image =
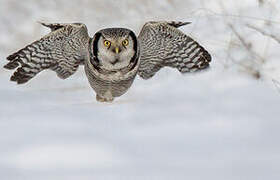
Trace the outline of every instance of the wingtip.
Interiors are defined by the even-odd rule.
[[[183,21],[182,26],[185,25],[191,24],[193,22],[184,22]]]
[[[6,68],[4,69],[10,69],[8,70],[14,69],[19,65],[18,63],[18,59],[17,55],[18,57],[18,52],[17,52],[15,53],[14,53],[6,57],[7,61],[10,61],[2,67]]]
[[[17,53],[13,53],[15,54],[12,54],[5,58],[9,61],[11,61],[15,59],[17,55]]]
[[[168,23],[170,25],[174,27],[178,28],[185,25],[191,24],[191,22],[186,22],[176,21],[172,21]]]
[[[24,75],[23,73],[22,75],[20,70],[19,70],[17,71],[10,77],[10,81],[16,82],[18,84],[23,84],[29,81],[30,79],[29,77]]]
[[[43,26],[48,27],[49,27],[49,23],[42,21],[38,20],[40,21],[37,21],[35,22]]]
[[[45,23],[42,21],[36,21],[36,23],[43,24]]]
[[[3,66],[3,68],[10,70],[12,70],[19,66],[19,64],[17,62],[13,61],[10,62]]]
[[[15,75],[14,74],[10,77],[10,81],[18,82],[17,81],[17,79]]]
[[[37,21],[37,23],[41,24],[43,26],[50,28],[50,24],[42,21]]]
[[[179,22],[180,23],[182,24],[180,25],[185,25],[193,23],[189,21],[181,22],[183,21]]]

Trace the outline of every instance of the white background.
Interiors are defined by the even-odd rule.
[[[265,0],[263,5],[256,0],[213,1],[169,0],[155,0],[127,1],[108,0],[104,1],[90,0],[73,1],[65,0],[50,0],[46,1],[28,0],[0,0],[0,155],[0,180],[97,180],[101,179],[142,180],[186,180],[280,180],[280,174],[280,109],[280,96],[277,81],[280,80],[279,45],[275,40],[247,27],[247,23],[256,26],[280,37],[280,3],[275,0]],[[127,27],[138,33],[145,22],[151,20],[172,20],[191,21],[191,24],[180,29],[196,40],[209,51],[213,59],[210,69],[204,72],[182,75],[174,69],[164,68],[151,80],[145,81],[137,77],[132,87],[127,93],[110,104],[96,103],[94,91],[90,88],[82,67],[78,72],[66,80],[59,79],[53,71],[44,71],[25,85],[17,85],[9,80],[12,72],[2,68],[8,55],[46,34],[49,30],[39,25],[36,21],[57,22],[82,22],[86,24],[92,37],[99,29],[110,27]],[[244,47],[229,24],[252,46],[251,50],[257,54],[257,59]],[[259,72],[261,76],[258,80],[240,64],[244,63]],[[259,63],[258,58],[264,59],[266,63]]]

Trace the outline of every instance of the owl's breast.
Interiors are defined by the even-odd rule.
[[[95,69],[93,65],[88,60],[85,64],[85,71],[89,82],[91,86],[99,96],[106,96],[118,97],[124,94],[131,86],[134,80],[138,70],[139,63],[137,63],[135,67],[132,68],[134,69],[125,69],[117,71],[105,71],[101,69]]]

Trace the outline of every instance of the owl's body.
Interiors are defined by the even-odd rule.
[[[84,65],[85,72],[88,79],[89,83],[96,93],[96,100],[103,102],[111,102],[116,97],[123,95],[131,86],[137,74],[144,79],[151,78],[157,71],[166,66],[177,68],[181,73],[192,72],[208,67],[211,57],[207,51],[196,42],[176,28],[189,23],[175,22],[148,22],[143,27],[138,37],[131,30],[122,28],[110,28],[101,30],[96,33],[93,38],[89,38],[86,26],[80,23],[66,24],[49,24],[41,23],[45,26],[51,28],[52,32],[8,57],[7,58],[10,62],[3,67],[9,69],[18,69],[10,79],[20,84],[28,81],[44,69],[50,69],[56,72],[59,77],[64,79],[75,73],[79,65]]]
[[[118,97],[122,95],[129,89],[133,82],[138,71],[139,63],[139,44],[137,39],[134,33],[128,29],[120,28],[112,28],[98,31],[90,41],[89,58],[86,59],[85,64],[85,71],[88,79],[91,86],[95,91],[97,95],[96,97],[98,101],[102,101],[107,102],[113,101],[114,97]],[[107,41],[111,42],[108,47],[103,44]],[[122,43],[127,40],[128,43],[125,47]],[[116,47],[119,50],[116,53]]]
[[[122,95],[129,89],[133,82],[137,73],[137,67],[134,68],[136,69],[132,72],[128,72],[124,74],[120,73],[121,72],[116,72],[108,74],[101,74],[94,69],[91,64],[87,63],[85,65],[85,71],[89,82],[91,86],[95,91],[97,95],[98,96],[96,98],[100,101],[106,101],[108,102],[113,101],[114,97],[118,97]]]

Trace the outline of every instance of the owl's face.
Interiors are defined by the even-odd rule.
[[[94,45],[93,52],[94,54],[97,59],[99,67],[103,69],[110,70],[117,70],[126,67],[132,62],[134,61],[135,56],[137,52],[137,39],[134,33],[131,31],[127,29],[119,28],[110,28],[108,29],[104,29],[96,33],[94,38],[93,47]]]

